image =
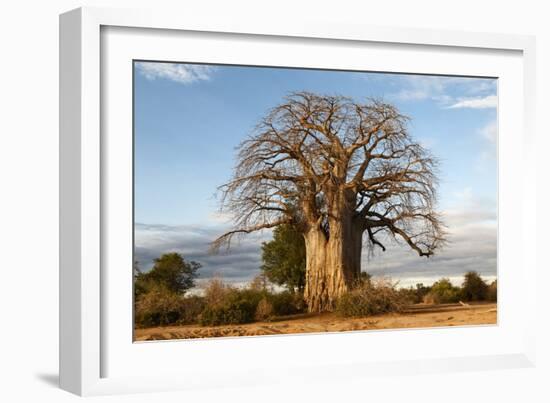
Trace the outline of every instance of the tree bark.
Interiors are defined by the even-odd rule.
[[[354,221],[351,215],[331,219],[329,223],[330,233],[328,237],[321,229],[317,228],[310,229],[305,235],[306,253],[306,284],[304,296],[307,303],[309,312],[321,312],[334,310],[337,300],[352,287],[361,274],[361,254],[363,229],[358,223]]]
[[[319,228],[311,228],[304,234],[306,250],[306,283],[304,293],[304,297],[308,306],[309,312],[321,312],[327,309],[330,304],[329,293],[327,287],[327,273],[326,256],[327,238],[324,232]]]

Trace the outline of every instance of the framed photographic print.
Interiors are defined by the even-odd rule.
[[[532,150],[533,41],[531,37],[316,24],[204,21],[161,13],[81,8],[61,15],[61,155],[60,380],[63,388],[82,395],[266,383],[282,367],[289,382],[297,374],[314,379],[346,379],[347,374],[394,374],[530,366],[534,360],[533,325],[526,313],[534,302],[534,285],[527,280],[536,268],[528,236],[534,224],[533,197],[517,188],[534,188]]]
[[[134,60],[134,263],[134,340],[282,334],[497,323],[497,239],[496,200],[497,79],[272,67],[198,64]]]

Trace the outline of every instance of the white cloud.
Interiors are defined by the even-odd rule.
[[[457,78],[451,77],[428,76],[412,75],[410,76],[406,76],[402,79],[404,88],[392,96],[398,99],[405,101],[431,99],[439,99],[442,97],[446,87],[457,80]]]
[[[475,109],[496,108],[497,106],[497,95],[488,95],[490,96],[470,98],[460,100],[447,107],[451,109],[462,108],[471,108]]]
[[[212,212],[208,215],[208,219],[209,223],[216,224],[226,224],[230,223],[233,219],[233,215],[229,213],[227,213],[216,211],[217,212]]]
[[[497,121],[493,120],[479,130],[480,133],[482,137],[494,144],[496,141],[498,133]]]
[[[494,172],[496,168],[497,147],[496,146],[498,134],[498,129],[497,120],[493,119],[480,128],[478,130],[478,134],[481,139],[480,148],[480,152],[476,162],[475,169],[480,173]]]
[[[456,203],[462,206],[468,205],[472,203],[473,197],[473,192],[471,187],[467,187],[465,188],[460,190],[453,193]]]
[[[396,93],[390,94],[390,97],[402,101],[413,101],[432,100],[438,103],[441,107],[448,108],[496,108],[497,98],[495,94],[496,88],[496,80],[461,77],[429,76],[417,75],[409,75],[395,78],[389,83],[393,86],[399,86],[400,90]],[[457,93],[468,94],[471,98],[457,98],[455,94]]]
[[[198,65],[156,62],[137,62],[136,65],[138,71],[145,77],[150,80],[161,79],[165,79],[184,84],[189,84],[201,81],[206,81],[210,80],[212,74],[215,69],[215,67],[204,65]]]

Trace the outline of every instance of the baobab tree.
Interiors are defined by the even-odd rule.
[[[424,147],[413,141],[407,129],[408,119],[392,105],[372,98],[361,104],[343,96],[324,96],[307,92],[291,93],[285,101],[268,112],[249,137],[240,144],[233,178],[222,187],[221,210],[233,214],[235,227],[214,241],[213,248],[217,249],[223,245],[229,246],[233,237],[284,224],[293,224],[303,235],[306,247],[306,282],[304,297],[311,312],[332,310],[337,299],[355,284],[361,273],[361,255],[364,242],[371,248],[386,250],[385,242],[392,240],[402,240],[421,256],[430,257],[444,242],[443,225],[436,211],[437,162]]]

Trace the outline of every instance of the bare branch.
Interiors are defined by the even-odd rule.
[[[257,225],[253,227],[237,229],[227,232],[216,239],[211,245],[211,252],[217,253],[221,247],[225,245],[229,249],[231,242],[235,235],[242,234],[247,234],[258,231],[263,229],[267,229],[275,227],[282,224],[287,224],[291,222],[291,220],[278,220],[270,223],[266,223]]]
[[[422,256],[429,256],[444,243],[445,234],[442,223],[435,211],[437,199],[437,160],[426,150],[413,140],[407,130],[408,117],[403,115],[392,105],[373,99],[360,103],[342,96],[323,96],[306,92],[291,93],[281,105],[274,107],[259,123],[252,134],[239,146],[237,162],[232,179],[221,187],[221,208],[235,216],[235,229],[223,235],[213,243],[214,249],[229,242],[235,234],[244,234],[290,222],[297,223],[305,232],[308,228],[319,227],[330,237],[331,223],[345,216],[352,216],[362,227],[372,245],[385,248],[375,235],[378,230],[401,238]]]

